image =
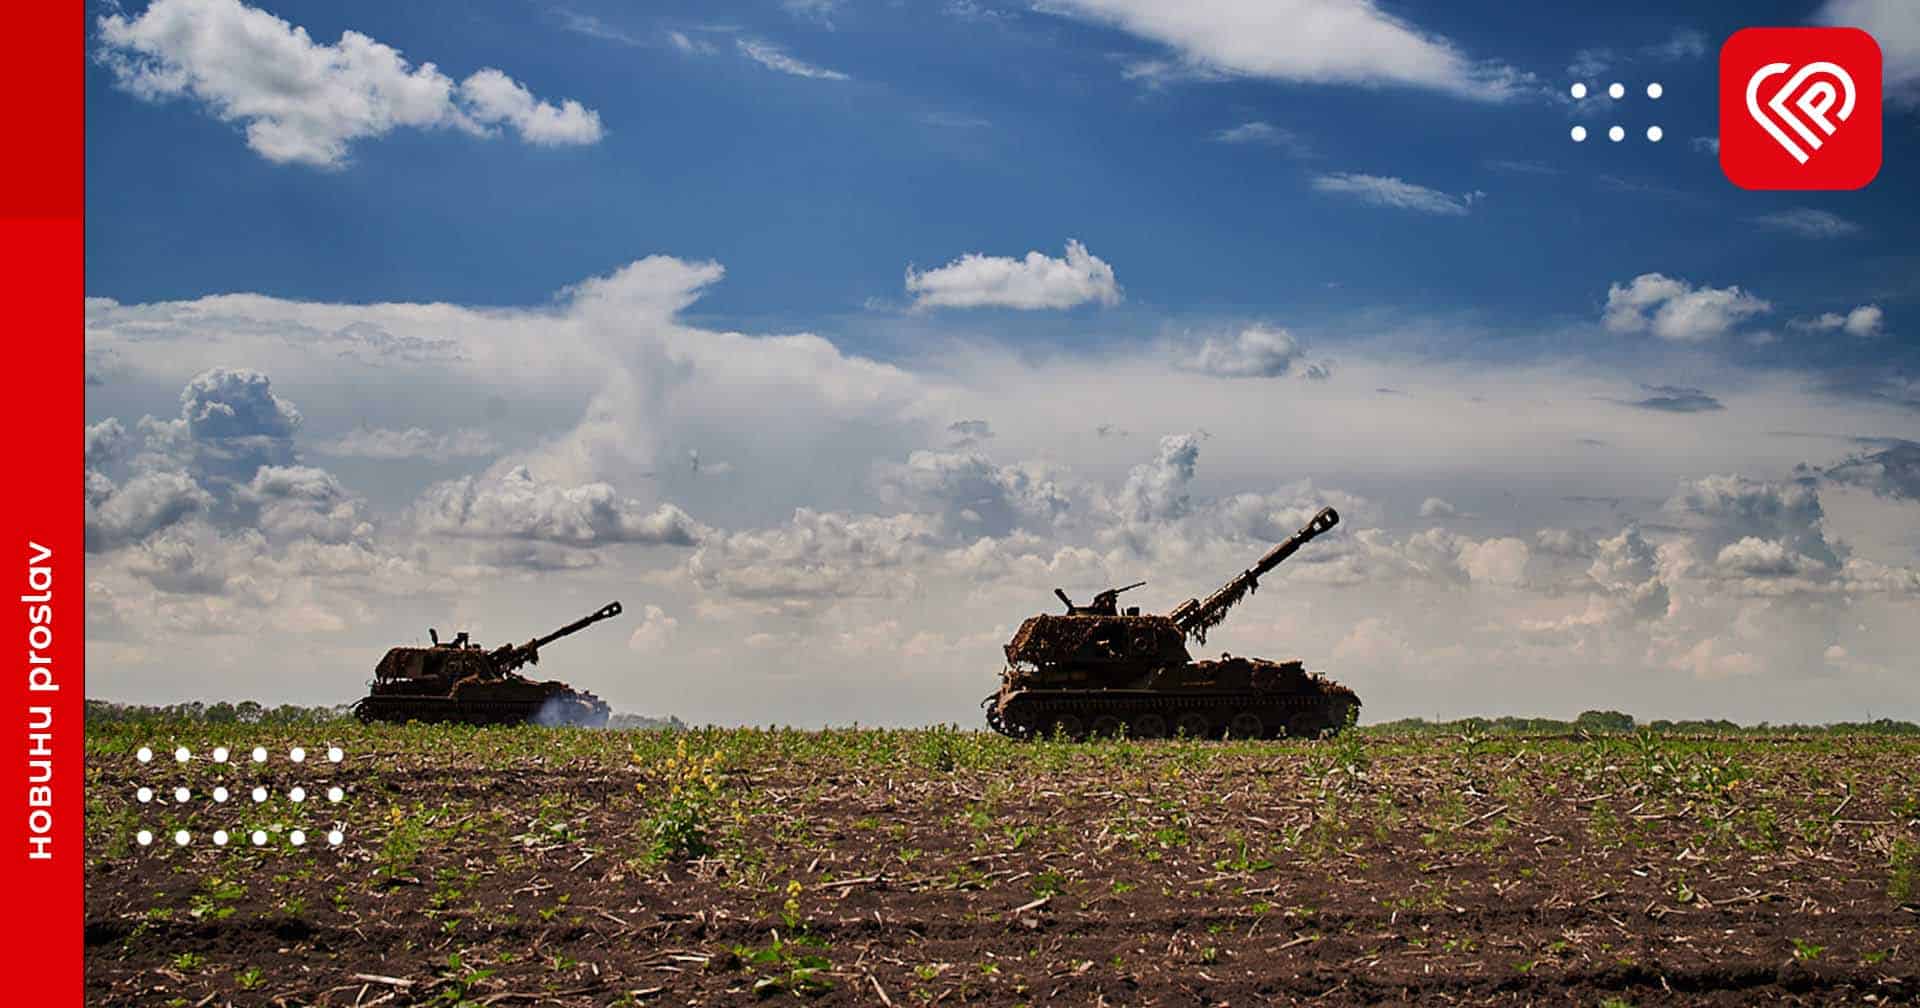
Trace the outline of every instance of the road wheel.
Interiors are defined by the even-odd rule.
[[[1261,718],[1253,712],[1244,710],[1235,714],[1229,722],[1228,736],[1238,739],[1257,739],[1264,736],[1265,726]]]
[[[1320,737],[1324,729],[1321,719],[1312,713],[1300,713],[1295,715],[1287,723],[1287,734],[1291,737],[1312,739]]]
[[[1055,716],[1052,720],[1048,733],[1049,738],[1060,737],[1076,741],[1082,739],[1085,735],[1085,724],[1079,716],[1071,713],[1064,713]]]
[[[1195,711],[1188,711],[1177,716],[1174,723],[1174,732],[1178,736],[1190,739],[1204,739],[1212,737],[1211,723],[1205,715]]]
[[[1157,713],[1145,713],[1136,716],[1130,723],[1129,730],[1131,736],[1140,739],[1158,739],[1166,737],[1168,730],[1168,725],[1164,716]]]
[[[1110,714],[1098,716],[1092,720],[1090,731],[1092,737],[1103,739],[1117,738],[1123,732],[1124,722],[1118,717]]]
[[[989,721],[993,721],[997,715],[998,725],[993,726],[1014,738],[1031,738],[1037,727],[1038,714],[1033,703],[1025,699],[1015,699],[1007,703],[995,713],[990,709]]]

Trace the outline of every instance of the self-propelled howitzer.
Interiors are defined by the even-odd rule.
[[[1142,584],[1101,591],[1088,606],[1076,605],[1060,588],[1054,591],[1068,606],[1065,614],[1040,614],[1025,621],[1005,648],[1007,662],[1000,690],[983,701],[989,724],[1001,733],[1020,738],[1128,735],[1137,738],[1318,736],[1341,729],[1361,704],[1351,689],[1307,671],[1299,660],[1279,662],[1222,655],[1218,660],[1194,660],[1185,648],[1188,638],[1200,644],[1233,606],[1258,588],[1259,579],[1340,520],[1333,508],[1323,508],[1300,530],[1203,599],[1189,599],[1164,615],[1144,614],[1136,607],[1119,610],[1118,595]]]
[[[610,707],[590,692],[577,691],[558,681],[534,681],[519,674],[519,668],[538,663],[542,647],[623,612],[616,600],[589,615],[527,643],[485,650],[469,641],[467,632],[460,632],[451,640],[442,642],[436,630],[429,629],[431,647],[405,646],[391,648],[377,665],[368,695],[352,705],[355,715],[364,722],[384,721],[460,722],[474,724],[504,724],[525,723],[603,727],[609,721]]]

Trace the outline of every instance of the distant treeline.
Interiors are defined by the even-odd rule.
[[[350,705],[326,706],[303,706],[286,704],[270,707],[253,701],[204,703],[198,701],[164,705],[134,705],[90,698],[86,703],[86,718],[89,723],[142,722],[180,722],[196,724],[255,724],[269,726],[311,726],[352,719]],[[609,728],[616,730],[683,730],[687,727],[676,716],[663,719],[639,715],[618,713],[611,716]]]
[[[287,704],[271,707],[253,701],[205,703],[199,701],[164,705],[132,705],[90,698],[86,703],[86,720],[91,723],[174,721],[202,724],[257,724],[273,726],[319,725],[352,717],[347,706],[302,706]]]
[[[1641,730],[1665,734],[1839,734],[1868,733],[1898,735],[1920,734],[1920,724],[1883,718],[1868,722],[1845,722],[1821,725],[1773,724],[1741,725],[1729,720],[1673,720],[1659,719],[1642,723],[1624,712],[1589,710],[1572,720],[1521,717],[1469,718],[1447,721],[1431,721],[1421,718],[1410,718],[1361,726],[1365,732],[1384,734],[1456,734],[1474,732],[1496,734],[1628,733]]]

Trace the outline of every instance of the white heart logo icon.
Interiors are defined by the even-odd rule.
[[[1831,62],[1817,61],[1802,67],[1762,103],[1760,95],[1763,86],[1771,79],[1792,70],[1791,64],[1783,62],[1770,63],[1754,73],[1747,83],[1746,100],[1749,113],[1797,162],[1804,164],[1854,111],[1857,96],[1853,79],[1845,69]],[[1782,123],[1791,128],[1806,145],[1805,149],[1782,128]],[[1825,76],[1808,83],[1816,74]]]

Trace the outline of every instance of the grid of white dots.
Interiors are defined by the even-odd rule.
[[[142,804],[152,803],[156,795],[150,787],[142,786],[135,791],[135,799]],[[217,803],[225,803],[232,795],[225,786],[215,786],[208,795]],[[266,786],[255,786],[249,794],[255,803],[264,803],[272,794]],[[304,802],[308,796],[306,789],[296,785],[287,791],[287,798],[296,803]],[[337,803],[344,799],[344,790],[337,785],[328,787],[325,793],[327,801]],[[186,803],[192,799],[191,789],[181,786],[175,788],[172,794],[177,803]]]
[[[291,846],[300,847],[307,843],[308,837],[304,830],[294,829],[288,832],[287,841]],[[232,840],[231,836],[225,829],[216,829],[209,835],[213,845],[225,847]],[[254,847],[264,847],[269,841],[270,837],[267,831],[256,829],[248,836]],[[176,846],[185,847],[191,845],[193,837],[189,830],[181,829],[172,834]],[[324,836],[330,846],[339,846],[344,843],[344,832],[337,828],[328,831]],[[135,839],[140,846],[150,846],[156,838],[151,831],[143,829],[137,832]]]
[[[286,835],[287,842],[294,847],[306,846],[309,838],[306,832],[300,829],[291,829]],[[272,837],[266,830],[256,829],[249,834],[249,840],[254,847],[265,847]],[[344,832],[337,827],[326,831],[325,838],[329,846],[341,846],[344,842]],[[209,836],[214,845],[225,847],[232,839],[232,835],[223,829],[216,829]],[[194,836],[187,830],[181,829],[172,834],[175,845],[183,847],[191,845]],[[156,838],[151,831],[143,829],[136,834],[135,839],[140,846],[150,846]]]
[[[1617,101],[1625,98],[1627,89],[1624,83],[1616,81],[1609,84],[1606,89],[1608,97]],[[1588,84],[1574,81],[1569,88],[1569,93],[1574,100],[1585,99],[1589,94]],[[1570,128],[1569,135],[1573,142],[1582,143],[1588,139],[1589,131],[1584,125],[1577,125]],[[1659,81],[1646,84],[1645,93],[1648,99],[1657,100],[1664,95],[1664,87]],[[1606,132],[1610,141],[1617,143],[1625,139],[1626,131],[1622,125],[1611,125]],[[1657,143],[1665,136],[1662,127],[1655,125],[1647,128],[1645,135],[1649,142]]]
[[[227,763],[232,755],[226,746],[215,746],[208,755],[214,763]],[[271,754],[265,746],[254,746],[249,754],[253,763],[267,763]],[[152,762],[156,753],[151,747],[143,745],[137,749],[134,755],[138,762],[144,764]],[[194,757],[192,750],[185,746],[178,746],[172,752],[177,763],[189,763]],[[306,748],[295,746],[288,750],[287,757],[292,763],[303,763],[307,757]],[[342,748],[336,745],[327,747],[326,757],[329,762],[342,763],[345,755]]]
[[[149,804],[157,797],[153,788],[142,785],[135,790],[135,798],[140,803]],[[306,845],[308,837],[304,830],[294,829],[287,833],[288,843],[296,848]],[[217,746],[207,755],[215,763],[227,763],[232,755],[226,746]],[[171,835],[176,846],[185,847],[192,843],[193,835],[188,829],[178,829]],[[268,831],[255,829],[247,837],[254,847],[264,847],[269,841]],[[194,795],[187,786],[176,786],[171,793],[175,801],[183,804],[189,802]],[[156,752],[149,746],[140,746],[135,753],[135,759],[142,764],[152,763]],[[177,763],[188,763],[195,757],[190,747],[178,746],[172,752]],[[226,786],[215,786],[208,794],[215,803],[227,802],[231,796]],[[344,831],[337,828],[326,831],[325,838],[330,847],[344,844]],[[344,749],[330,744],[325,753],[327,761],[337,764],[344,761]],[[293,803],[303,803],[307,797],[306,788],[295,785],[285,793]],[[225,829],[215,829],[209,837],[216,846],[226,846],[232,838]],[[135,842],[144,847],[152,845],[156,836],[151,830],[141,829],[135,835]],[[268,762],[270,753],[264,746],[255,746],[249,754],[255,764]],[[337,803],[344,800],[345,792],[340,786],[329,786],[325,793],[327,801]],[[249,794],[255,803],[264,803],[271,794],[265,786],[255,786]],[[307,754],[303,747],[295,746],[288,750],[288,759],[294,763],[304,763]]]
[[[251,760],[256,763],[267,763],[273,754],[265,746],[254,746],[249,753]],[[231,757],[231,752],[226,746],[215,746],[208,755],[214,763],[227,763]],[[302,763],[307,759],[308,751],[302,746],[292,746],[287,753],[287,758],[293,763]],[[326,759],[334,764],[344,762],[345,752],[337,745],[331,745],[325,750]],[[152,761],[156,753],[150,746],[140,746],[134,754],[137,761],[144,764]],[[184,745],[173,750],[176,762],[185,763],[195,758],[192,750]]]
[[[308,840],[307,832],[296,828],[287,832],[287,842],[294,847],[305,846]],[[185,847],[193,843],[193,835],[187,829],[179,829],[173,833],[173,840],[176,846]],[[248,837],[254,847],[263,847],[269,842],[270,836],[266,830],[254,829]],[[325,838],[329,846],[341,846],[344,842],[344,832],[337,827],[326,831]],[[225,829],[216,829],[209,836],[214,845],[224,847],[230,842],[231,836]],[[135,834],[135,842],[144,848],[153,844],[155,836],[150,830],[142,829]]]

